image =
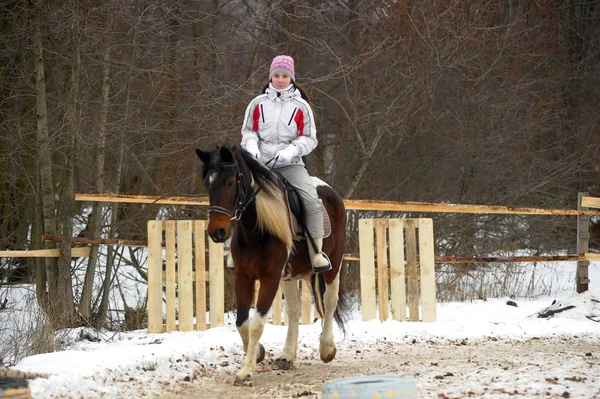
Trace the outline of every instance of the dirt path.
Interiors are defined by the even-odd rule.
[[[359,375],[380,374],[406,374],[415,377],[421,398],[461,398],[465,397],[510,398],[587,398],[600,397],[600,345],[577,339],[534,340],[524,342],[490,341],[471,343],[465,341],[448,344],[421,343],[405,345],[378,343],[374,351],[352,343],[338,352],[338,357],[330,364],[321,364],[316,353],[299,357],[295,369],[288,371],[268,371],[255,375],[252,387],[232,387],[234,376],[231,370],[205,368],[194,381],[171,384],[165,387],[163,399],[220,398],[232,399],[273,398],[321,398],[321,384],[332,379]],[[267,359],[261,366],[269,370],[272,359]],[[233,358],[231,362],[239,364],[241,358]]]

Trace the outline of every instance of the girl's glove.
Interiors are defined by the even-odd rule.
[[[246,151],[251,154],[254,158],[259,159],[260,159],[261,154],[257,144],[253,142],[248,142],[246,145]]]
[[[287,163],[291,162],[291,160],[299,154],[299,150],[298,147],[293,144],[290,144],[285,148],[277,153],[276,157],[279,161],[283,163]]]

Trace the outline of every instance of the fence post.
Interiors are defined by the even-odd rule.
[[[590,215],[577,215],[577,254],[580,256],[585,255],[589,249],[589,239],[590,237],[589,222]],[[576,280],[576,289],[579,294],[588,290],[589,279],[588,268],[590,263],[589,260],[577,260]],[[582,198],[590,194],[586,192],[578,192],[578,202],[577,206],[578,210],[589,210],[589,208],[582,206]]]

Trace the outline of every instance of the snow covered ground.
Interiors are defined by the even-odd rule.
[[[301,382],[304,374],[314,370],[321,374],[311,377],[310,385],[295,391],[282,388],[277,392],[268,390],[282,373],[257,373],[255,387],[232,388],[233,376],[243,356],[241,342],[231,315],[226,319],[226,326],[199,332],[160,334],[148,334],[143,330],[126,333],[95,332],[79,329],[70,331],[68,350],[27,357],[14,368],[50,374],[48,379],[39,378],[30,382],[33,398],[147,398],[238,397],[246,392],[246,397],[321,397],[319,385],[328,379],[361,374],[412,374],[422,397],[600,397],[600,261],[590,264],[590,291],[583,294],[573,294],[574,285],[551,297],[543,297],[533,300],[515,299],[517,306],[508,306],[506,298],[460,303],[438,303],[436,323],[422,323],[361,321],[358,312],[348,324],[347,336],[336,330],[339,357],[330,364],[322,365],[318,359],[318,337],[322,328],[319,323],[300,327],[299,355],[295,370],[287,372],[294,382]],[[286,327],[267,325],[261,340],[268,352],[266,364],[283,347]],[[557,299],[552,309],[576,306],[547,318],[538,318],[537,313],[547,309]],[[452,368],[455,363],[475,363],[476,356],[484,356],[474,369]],[[498,365],[484,362],[495,353],[505,356]],[[451,385],[442,383],[449,369],[458,376]],[[481,377],[491,380],[485,388],[480,387]],[[537,359],[536,355],[548,351],[548,357]],[[438,371],[430,370],[432,365],[446,368]]]

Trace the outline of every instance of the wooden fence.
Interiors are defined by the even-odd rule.
[[[224,253],[222,244],[216,244],[206,237],[206,221],[179,220],[175,221],[148,221],[148,329],[150,333],[201,330],[224,325]],[[392,319],[407,321],[407,296],[405,292],[408,284],[408,321],[436,321],[435,280],[433,246],[433,224],[431,219],[363,219],[360,223],[360,248],[361,299],[363,320],[376,318],[377,296],[379,300],[379,318],[382,322],[390,317],[388,290],[391,290]],[[312,302],[312,295],[308,280],[299,280],[302,302],[301,313],[301,324],[311,324],[317,315]],[[274,300],[269,320],[275,325],[288,324],[283,313],[283,297],[280,289]],[[207,291],[211,311],[207,313]],[[377,269],[375,269],[375,247],[377,251]],[[376,248],[372,233],[376,232]],[[379,284],[375,284],[375,270]],[[385,239],[389,230],[389,242]],[[418,316],[420,307],[422,316]]]
[[[177,330],[182,331],[203,330],[211,326],[215,327],[224,325],[224,290],[223,245],[208,240],[208,263],[206,253],[206,221],[177,220],[179,221],[148,221],[148,331],[152,333]],[[208,323],[206,319],[207,299],[207,290],[211,310]],[[166,314],[166,323],[163,327],[163,314]],[[163,302],[163,285],[164,287],[164,305]],[[208,291],[205,285],[208,281]]]
[[[202,220],[148,221],[148,331],[152,333],[200,330],[224,325],[224,244],[216,244],[206,236],[206,221]],[[299,281],[302,297],[301,324],[310,324],[313,320],[313,307],[311,303],[311,290],[307,281]],[[282,313],[283,297],[280,289],[274,301],[271,313],[271,322],[277,325],[286,324],[285,317]],[[206,313],[209,306],[211,311]]]
[[[405,219],[360,219],[359,225],[360,266],[362,321],[376,318],[377,302],[380,321],[387,320],[392,315],[393,320],[407,321],[407,298],[408,300],[408,320],[431,322],[436,321],[436,304],[433,223],[431,218],[409,218]],[[389,293],[391,293],[391,313],[388,306],[390,302]],[[421,317],[418,313],[421,308]],[[375,259],[377,264],[375,269]]]

